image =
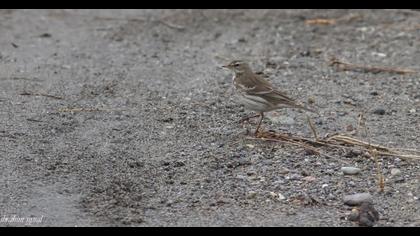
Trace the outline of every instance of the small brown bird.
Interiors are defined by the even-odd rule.
[[[297,103],[297,102],[290,98],[283,92],[276,89],[267,81],[253,72],[249,65],[245,62],[240,60],[235,60],[228,64],[221,67],[223,67],[231,70],[235,73],[233,77],[233,82],[239,104],[244,105],[245,109],[255,111],[259,113],[260,118],[254,135],[257,136],[260,126],[264,117],[264,112],[267,112],[284,108],[296,108],[317,113],[315,111]]]

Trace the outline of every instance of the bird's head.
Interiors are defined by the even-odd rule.
[[[242,73],[246,72],[251,71],[251,69],[248,64],[244,61],[240,60],[234,60],[228,64],[221,67],[229,69],[235,72],[236,73]]]

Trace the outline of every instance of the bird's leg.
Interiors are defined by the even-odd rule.
[[[264,117],[264,116],[263,112],[261,112],[259,113],[260,117],[256,130],[254,135],[257,137],[258,131],[262,122],[262,121]]]
[[[244,118],[243,118],[238,122],[241,123],[242,123],[256,117],[259,117],[261,115],[259,114],[253,114],[255,115],[248,116]]]

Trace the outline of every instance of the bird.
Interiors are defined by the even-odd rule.
[[[243,105],[245,109],[257,112],[260,118],[254,134],[257,138],[260,127],[264,117],[264,113],[279,109],[288,108],[295,108],[315,113],[318,112],[298,103],[298,102],[286,95],[286,93],[276,88],[269,82],[256,73],[254,73],[248,63],[242,60],[234,60],[226,65],[221,66],[234,72],[232,80],[236,96],[237,103]]]

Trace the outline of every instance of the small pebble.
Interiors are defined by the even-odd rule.
[[[328,193],[327,199],[330,200],[335,200],[336,198],[331,192],[329,195]]]
[[[241,43],[245,43],[248,41],[246,39],[241,37],[241,38],[238,39],[238,42]]]
[[[402,176],[398,176],[394,179],[394,183],[401,183],[405,182],[405,178]]]
[[[370,193],[356,193],[358,194],[347,195],[343,197],[344,204],[351,206],[356,206],[361,204],[364,202],[370,202],[372,201],[372,197]]]
[[[307,176],[303,178],[303,180],[308,182],[312,182],[316,180],[316,178],[312,176]]]
[[[339,112],[337,113],[339,117],[340,116],[346,116],[348,113],[344,111],[343,112]]]
[[[249,191],[251,192],[248,192],[247,198],[250,199],[252,199],[256,197],[257,193],[258,192],[253,191]]]
[[[271,192],[269,193],[272,198],[276,198],[278,196],[275,192]]]
[[[393,168],[393,170],[392,168],[390,172],[392,177],[401,175],[401,170],[397,169],[398,168]]]
[[[302,177],[298,174],[293,174],[289,176],[289,180],[300,180],[301,178]]]
[[[308,171],[304,170],[302,170],[301,173],[302,176],[310,176],[310,173]]]
[[[255,147],[254,145],[250,144],[246,144],[247,147],[251,149]]]
[[[361,169],[354,167],[342,167],[341,170],[344,173],[342,174],[349,175],[355,175],[360,173],[361,171]]]
[[[384,53],[376,52],[372,52],[371,55],[374,56],[381,57],[385,57],[388,56]]]
[[[44,38],[49,38],[53,36],[49,33],[44,33],[40,35],[39,36],[39,37]]]
[[[286,197],[280,193],[278,195],[278,199],[281,200],[287,199],[286,198]]]
[[[384,115],[385,113],[385,109],[381,108],[377,108],[379,109],[375,109],[373,112],[374,114],[379,115]]]
[[[280,171],[279,169],[278,174],[284,175],[289,173],[291,171],[289,169],[285,168],[280,168]]]
[[[300,52],[300,56],[304,57],[308,57],[311,56],[311,52],[308,50]]]

